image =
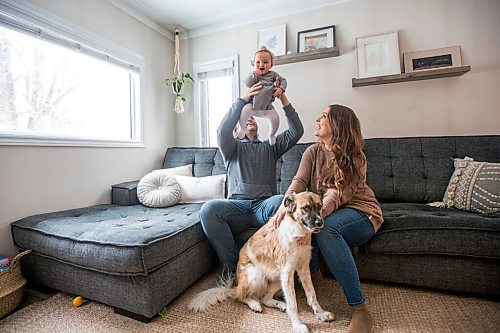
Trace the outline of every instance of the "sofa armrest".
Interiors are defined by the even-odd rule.
[[[126,206],[140,204],[140,203],[137,197],[137,187],[139,180],[125,182],[113,185],[112,186],[112,202],[113,204]]]

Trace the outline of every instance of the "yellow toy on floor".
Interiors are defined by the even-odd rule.
[[[74,307],[79,307],[84,304],[85,300],[80,296],[78,296],[73,299],[72,303]]]

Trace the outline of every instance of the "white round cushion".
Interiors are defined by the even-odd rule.
[[[151,172],[144,176],[139,182],[137,188],[137,195],[139,202],[148,207],[160,208],[172,206],[177,203],[181,195],[181,189],[175,177],[169,174],[161,172]]]

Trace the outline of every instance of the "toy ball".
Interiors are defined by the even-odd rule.
[[[80,296],[78,296],[74,298],[72,303],[74,307],[79,307],[84,303],[84,299]]]

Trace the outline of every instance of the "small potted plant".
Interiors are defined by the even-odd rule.
[[[184,112],[183,102],[186,101],[183,90],[184,90],[185,84],[189,82],[192,83],[194,82],[193,78],[191,77],[189,73],[180,73],[176,76],[175,74],[171,79],[165,79],[165,84],[168,86],[172,85],[172,90],[176,98],[175,106],[174,108],[175,112],[180,113]]]

